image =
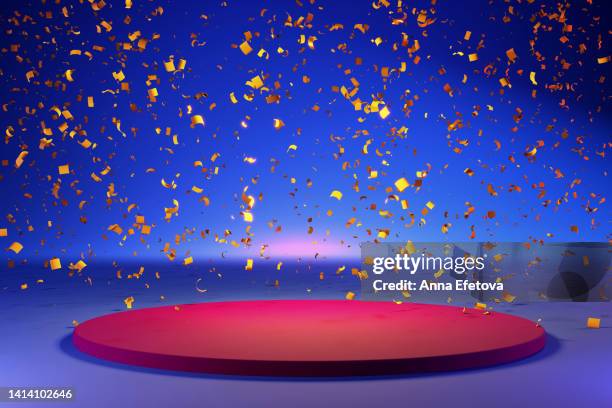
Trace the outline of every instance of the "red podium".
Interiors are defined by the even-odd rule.
[[[74,345],[83,352],[102,359],[132,365],[163,369],[218,374],[278,376],[347,376],[384,375],[465,369],[495,365],[524,358],[540,351],[545,346],[545,331],[527,319],[496,312],[486,314],[481,310],[427,304],[322,300],[274,300],[207,303],[162,307],[121,312],[92,319],[77,326],[73,336]]]

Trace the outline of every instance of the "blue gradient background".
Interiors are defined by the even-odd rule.
[[[18,241],[26,246],[19,255],[7,254],[14,261],[60,256],[65,263],[89,252],[100,258],[164,259],[160,249],[170,241],[179,261],[191,253],[195,260],[255,256],[265,243],[271,257],[356,256],[359,242],[376,238],[377,229],[391,229],[390,240],[467,240],[474,225],[477,240],[520,241],[535,239],[566,241],[604,241],[609,239],[610,208],[599,200],[608,195],[607,159],[597,155],[609,146],[609,85],[597,79],[608,74],[610,64],[597,65],[596,59],[609,54],[606,38],[609,19],[603,2],[573,5],[566,13],[572,28],[569,45],[560,43],[561,25],[544,17],[539,19],[553,29],[539,32],[535,48],[545,54],[545,71],[531,53],[532,25],[528,19],[540,7],[553,13],[556,3],[514,4],[514,15],[509,15],[507,3],[472,2],[441,2],[436,6],[435,23],[421,30],[411,9],[430,9],[429,1],[406,5],[407,24],[392,27],[388,9],[374,10],[370,2],[297,4],[293,2],[183,2],[137,2],[127,11],[123,2],[109,4],[96,14],[89,4],[67,3],[70,18],[62,17],[60,4],[3,4],[2,45],[21,43],[18,54],[30,60],[20,63],[5,49],[1,62],[3,103],[10,102],[7,112],[0,112],[3,130],[11,124],[17,131],[8,144],[1,144],[1,158],[10,164],[1,168],[2,214],[13,214],[16,223],[1,222],[10,231],[2,246]],[[358,96],[367,103],[373,93],[382,92],[392,114],[386,120],[359,112],[330,87],[350,84],[353,75],[361,83]],[[253,210],[252,246],[237,248],[213,241],[228,228],[234,241],[246,237],[240,194],[246,185],[253,196],[264,195]],[[85,150],[69,137],[60,135],[50,107],[67,105],[75,118],[71,125],[81,124],[98,148]],[[246,81],[263,72],[270,75],[265,86],[281,81],[280,104],[267,104],[258,91],[252,104],[242,99]],[[398,195],[411,203],[406,211],[384,191],[400,176],[414,182],[416,171],[425,170],[429,162],[432,168],[419,191],[410,188]],[[66,68],[76,70],[65,92],[42,85],[27,84],[24,73],[42,63],[38,80],[61,79]],[[116,52],[115,45],[137,29],[147,39],[157,32],[161,38],[149,42],[145,51]],[[392,43],[401,42],[402,32],[419,41],[421,62],[414,66],[403,47],[393,53]],[[144,215],[153,232],[141,242],[137,233],[120,242],[137,214]],[[315,15],[311,30],[282,26],[289,13],[295,19],[310,12]],[[54,147],[42,151],[37,147],[42,121],[54,129]],[[172,76],[161,65],[170,55],[187,60],[187,71]],[[403,60],[408,70],[384,84],[374,66],[398,67]],[[35,17],[37,24],[23,23],[10,35],[8,21],[15,9]],[[177,116],[189,104],[206,119],[206,127],[189,128],[189,115]],[[250,42],[255,51],[246,57],[230,44],[241,44],[245,30],[261,34]],[[102,90],[119,88],[111,73],[123,69],[132,91],[102,94]],[[107,48],[90,61],[84,56],[68,56],[70,48],[89,49],[96,43]],[[199,159],[209,168],[212,153],[219,153],[218,175],[203,174],[192,163]],[[148,74],[158,75],[158,102],[148,103],[146,80]],[[401,111],[404,91],[419,97],[407,118]],[[13,167],[21,143],[29,145],[29,155],[20,170]],[[179,216],[165,223],[163,207],[172,207],[173,198],[180,202]],[[574,83],[576,91],[549,92],[544,83]],[[531,162],[522,154],[539,139],[546,142]],[[301,34],[318,36],[314,51],[296,41]],[[507,67],[512,86],[500,94],[499,78]],[[94,26],[102,20],[112,21],[112,32],[97,34]],[[389,137],[390,127],[409,127],[405,139]],[[196,184],[212,202],[207,208],[190,189]],[[99,172],[108,164],[113,170],[97,184],[88,175]],[[476,63],[466,61],[482,37],[485,41]],[[436,205],[419,227],[420,211],[429,200]],[[573,66],[560,77],[556,57],[567,59]],[[52,184],[61,177],[60,197],[67,206],[51,196]],[[446,126],[460,116],[465,128],[449,133]],[[516,133],[511,131],[516,107],[524,112]],[[107,206],[105,192],[112,182],[118,195]],[[514,48],[519,60],[508,67],[505,50]],[[487,79],[481,69],[492,62],[499,72]],[[58,177],[57,166],[69,163],[73,174]],[[387,174],[368,181],[367,165]],[[28,116],[23,109],[42,101],[45,107]],[[452,152],[461,138],[470,142],[460,155]],[[162,188],[160,178],[177,181],[176,190]],[[163,133],[167,126],[180,138],[177,146]],[[360,160],[360,167],[341,170],[342,162]],[[272,126],[273,118],[281,118],[287,125],[277,132]],[[370,25],[365,35],[352,28],[356,22]],[[465,220],[466,201],[475,205],[476,212]],[[120,237],[106,229],[116,223],[125,231]],[[336,188],[345,194],[340,202],[328,196]],[[175,246],[174,236],[188,231],[185,242]],[[120,118],[124,138],[112,124],[112,117]],[[545,198],[530,185],[545,182]],[[373,139],[368,156],[360,152],[368,138]],[[256,57],[260,47],[270,52],[270,60]],[[537,71],[538,87],[529,83],[530,70]],[[86,108],[86,96],[95,96],[95,109]],[[275,219],[283,232],[277,233],[266,224]],[[361,226],[344,227],[350,217],[356,217]],[[494,184],[498,197],[487,194],[487,183]],[[454,88],[453,98],[442,90],[446,82]],[[415,225],[407,229],[410,211],[416,213]],[[53,11],[50,21],[38,16],[39,11]],[[75,181],[84,194],[77,196],[69,184]],[[447,235],[440,232],[442,223],[453,223]],[[386,220],[377,213],[382,208],[394,214]],[[235,92],[240,103],[231,105],[228,93]],[[375,148],[392,153],[384,158],[376,157]],[[279,45],[290,52],[287,58],[275,52]],[[477,118],[470,115],[476,104],[483,108]],[[582,41],[588,48],[584,55],[575,50]],[[568,201],[556,206],[555,201],[569,192]],[[522,192],[508,192],[510,184],[520,185]],[[328,31],[336,22],[345,25],[343,30]],[[150,16],[157,6],[163,6],[163,15]],[[465,30],[472,30],[471,41],[462,41]],[[353,137],[357,130],[367,130],[370,136]],[[246,155],[258,159],[253,166],[244,162]],[[601,49],[597,49],[597,34],[605,36]],[[356,174],[361,192],[351,190]],[[191,47],[192,35],[205,46]],[[463,173],[467,166],[476,172],[472,178]],[[344,138],[342,142],[330,142],[330,134]],[[378,36],[384,40],[379,47],[370,41]],[[121,22],[127,14],[133,18],[129,26]],[[197,92],[205,92],[209,97],[194,100]],[[584,210],[587,204],[598,209],[594,214]],[[299,146],[296,152],[286,153],[290,144]],[[491,210],[497,213],[492,221],[484,216]],[[44,34],[44,26],[53,26],[52,35]],[[137,104],[139,112],[130,112],[129,103]],[[335,160],[341,144],[346,154]],[[311,83],[302,84],[302,75],[309,75]],[[348,53],[335,49],[346,42]],[[364,59],[361,67],[353,64],[356,57]],[[512,18],[507,25],[500,20],[506,14]],[[502,148],[496,152],[494,139],[500,140]],[[582,148],[588,162],[574,151]],[[138,206],[129,214],[126,207],[133,203]],[[88,201],[82,211],[77,207],[81,200]],[[569,189],[575,177],[583,182]],[[555,179],[557,167],[566,175]],[[210,233],[204,240],[199,233],[209,229]],[[558,107],[563,98],[570,109]],[[239,125],[248,116],[248,129]],[[43,43],[53,37],[58,45]],[[602,17],[593,27],[593,16]],[[559,136],[567,128],[569,138]]]

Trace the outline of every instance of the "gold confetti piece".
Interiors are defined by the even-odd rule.
[[[402,177],[394,182],[396,188],[399,192],[403,192],[408,186],[409,188],[409,184],[407,180],[407,179]]]
[[[502,299],[507,302],[510,303],[512,303],[516,298],[517,297],[507,292],[503,292]]]
[[[309,36],[308,41],[308,47],[313,50],[315,49],[314,43],[317,39],[317,37],[315,36]]]
[[[363,34],[365,34],[368,29],[369,29],[369,25],[367,24],[358,23],[354,25],[354,29],[360,30],[359,31]]]
[[[179,201],[175,199],[171,200],[173,201],[174,207],[168,208],[164,208],[165,215],[165,219],[168,220],[174,215],[174,216],[178,216],[179,206]]]
[[[111,231],[115,232],[118,235],[120,235],[123,231],[121,227],[117,224],[113,224],[108,227],[109,232],[110,231]]]
[[[288,147],[287,152],[292,151],[296,151],[298,147],[297,145],[293,144]]]
[[[587,328],[595,329],[599,329],[600,327],[600,321],[602,321],[598,318],[589,317],[587,320]]]
[[[72,76],[72,74],[74,71],[73,69],[69,69],[65,71],[65,75],[66,79],[70,82],[74,82],[74,80]]]
[[[362,153],[366,155],[369,153],[368,150],[368,146],[372,143],[372,139],[367,139],[363,147],[362,148]]]
[[[195,115],[191,116],[191,122],[190,127],[193,128],[197,125],[205,126],[205,122],[203,117],[200,115]]]
[[[15,166],[16,168],[20,168],[24,162],[25,157],[29,154],[28,151],[24,151],[26,150],[22,151],[21,151],[15,161]]]
[[[122,71],[118,71],[120,72],[112,72],[112,75],[114,79],[118,82],[122,82],[125,78],[125,76]]]
[[[450,84],[446,83],[443,87],[443,90],[452,97],[453,95],[453,93],[452,88]]]
[[[379,115],[382,119],[386,119],[389,116],[390,112],[386,105],[379,111]]]
[[[270,54],[264,49],[263,48],[258,51],[257,56],[260,58],[265,58],[267,61],[270,57]]]
[[[237,104],[238,102],[237,98],[235,97],[234,92],[231,92],[230,95],[230,99],[233,104]]]
[[[514,49],[513,48],[506,50],[506,55],[508,59],[512,62],[516,61],[517,55]]]
[[[51,270],[57,270],[62,268],[61,262],[59,258],[53,258],[49,261]]]
[[[253,222],[253,214],[250,212],[242,212],[243,219],[244,221],[249,223]]]
[[[475,304],[475,308],[479,310],[486,310],[487,306],[485,303],[482,303],[478,302]]]
[[[5,228],[0,228],[0,237],[7,237],[8,235],[8,230]]]
[[[148,89],[148,96],[150,101],[152,102],[156,102],[157,95],[158,97],[159,95],[157,89],[158,88],[150,88],[152,89]]]
[[[497,196],[498,194],[495,190],[492,184],[489,183],[487,186],[487,190],[490,195],[493,196]]]
[[[19,254],[23,248],[23,246],[21,243],[17,242],[13,242],[9,247],[8,249],[12,251],[16,254]]]
[[[81,272],[87,265],[84,261],[80,260],[75,264],[71,263],[69,265],[69,269],[71,270],[75,270],[79,272]]]
[[[337,200],[341,200],[343,196],[342,192],[338,191],[339,190],[335,190],[331,192],[330,197],[336,198]]]
[[[112,25],[109,23],[105,21],[103,21],[99,24],[108,32],[110,32],[112,29]]]
[[[125,304],[127,309],[132,309],[133,305],[133,304],[135,300],[133,296],[130,296],[126,298],[125,297],[124,302]]]
[[[478,60],[478,56],[477,53],[472,53],[468,55],[469,62],[474,62]]]
[[[190,257],[185,258],[183,262],[184,265],[189,265],[193,263],[193,257],[190,256]]]
[[[350,291],[348,291],[345,296],[345,299],[348,300],[354,300],[355,296],[356,296],[354,292]]]
[[[263,87],[264,84],[263,81],[259,75],[254,77],[249,81],[246,81],[246,85],[254,89],[258,89],[262,87]]]
[[[412,241],[408,241],[405,246],[404,248],[409,255],[416,253],[416,248],[413,242]]]
[[[26,72],[26,78],[29,83],[31,79],[34,78],[37,73],[33,70],[29,70],[31,71]]]
[[[70,173],[69,165],[67,163],[66,165],[62,165],[58,166],[58,171],[60,175],[66,175]]]
[[[243,54],[246,55],[250,54],[253,50],[249,43],[246,41],[242,42],[239,47]]]
[[[28,288],[28,284],[26,283],[24,283],[20,285],[20,289],[22,290],[26,290]]]
[[[276,130],[278,130],[285,126],[285,123],[280,119],[275,118],[274,120],[273,118],[273,125]]]
[[[598,64],[604,64],[609,62],[611,58],[610,56],[606,56],[608,57],[603,57],[597,58],[597,60]]]
[[[164,178],[162,178],[161,181],[161,185],[165,188],[172,189],[176,189],[177,185],[175,183],[173,179],[171,182],[171,183],[166,182]]]
[[[529,78],[530,80],[533,85],[538,85],[537,81],[536,80],[536,73],[532,71],[531,73],[530,71]]]
[[[81,142],[78,143],[84,148],[87,149],[93,145],[93,143],[87,139],[86,139]]]
[[[471,31],[466,31],[464,35],[464,39],[465,41],[469,41],[471,37]]]
[[[253,268],[253,259],[248,258],[244,269],[247,271],[251,271]]]
[[[168,72],[172,72],[176,71],[176,69],[173,57],[172,59],[171,57],[169,61],[165,61],[163,62],[165,70]]]

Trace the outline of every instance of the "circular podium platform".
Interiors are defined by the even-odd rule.
[[[142,309],[110,314],[89,320],[76,327],[73,336],[74,345],[82,352],[103,359],[131,365],[162,369],[217,374],[275,376],[345,376],[384,375],[465,369],[488,366],[519,360],[540,351],[545,345],[545,331],[527,319],[496,312],[486,314],[479,310],[437,305],[406,303],[321,300],[275,300],[204,303]]]

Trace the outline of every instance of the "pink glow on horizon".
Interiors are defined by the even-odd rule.
[[[324,257],[333,258],[344,258],[359,257],[359,245],[355,244],[350,246],[335,243],[315,241],[291,240],[280,240],[276,242],[269,242],[263,256],[277,258],[314,258],[318,253],[318,258]]]

